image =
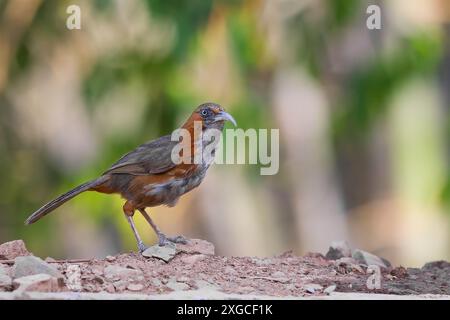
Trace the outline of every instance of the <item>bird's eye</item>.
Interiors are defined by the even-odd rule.
[[[202,117],[203,116],[207,116],[208,114],[208,110],[207,109],[203,109],[201,112]]]

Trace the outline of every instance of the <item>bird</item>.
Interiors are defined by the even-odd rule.
[[[147,249],[136,228],[133,218],[136,211],[140,212],[157,235],[159,245],[163,246],[173,243],[188,243],[187,239],[182,236],[167,237],[158,227],[147,212],[147,208],[162,205],[171,207],[175,205],[180,197],[200,185],[212,163],[211,159],[199,161],[174,161],[172,154],[173,149],[180,143],[169,134],[147,142],[124,155],[107,170],[97,178],[82,184],[63,194],[44,205],[29,216],[25,223],[27,225],[32,224],[73,198],[86,191],[92,191],[107,194],[118,194],[124,199],[123,212],[130,226],[136,240],[138,249],[141,253]],[[192,160],[200,146],[203,148],[214,142],[204,139],[204,133],[210,129],[215,129],[222,133],[226,120],[237,126],[235,119],[218,104],[207,102],[198,106],[180,128],[184,130],[190,134],[190,139],[183,143],[190,143],[191,153],[186,152],[185,157]],[[202,135],[194,133],[196,123],[201,130]],[[183,159],[183,150],[179,153]],[[215,146],[212,153],[214,157]]]

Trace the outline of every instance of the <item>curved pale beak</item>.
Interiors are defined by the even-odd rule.
[[[215,121],[230,121],[235,126],[237,126],[237,124],[234,118],[228,113],[224,111],[221,111],[215,115]]]

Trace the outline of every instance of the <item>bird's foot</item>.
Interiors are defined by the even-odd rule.
[[[148,248],[143,242],[139,242],[138,245],[139,252],[142,253]]]
[[[178,236],[169,237],[167,238],[170,242],[183,244],[187,244],[188,242],[188,241],[185,237],[181,235],[176,235]]]
[[[162,233],[161,232],[158,236],[159,240],[159,246],[164,246],[168,244],[170,243],[168,242],[174,243],[187,244],[188,242],[188,241],[185,237],[180,235],[171,237],[168,237]]]

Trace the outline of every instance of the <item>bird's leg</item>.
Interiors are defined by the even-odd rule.
[[[185,244],[187,243],[187,239],[182,236],[181,235],[172,237],[168,237],[163,233],[160,230],[156,225],[151,218],[143,208],[139,209],[138,209],[146,220],[154,230],[158,237],[158,241],[160,246],[164,246],[167,242],[168,241],[175,243],[180,243]]]
[[[140,253],[144,252],[147,248],[143,242],[137,230],[133,220],[134,210],[134,209],[129,208],[130,206],[128,201],[123,207],[125,215],[130,226],[136,239],[138,248]]]
[[[140,253],[144,252],[147,248],[140,237],[138,232],[136,228],[132,217],[127,215],[126,217],[130,225],[136,239],[138,247]]]

